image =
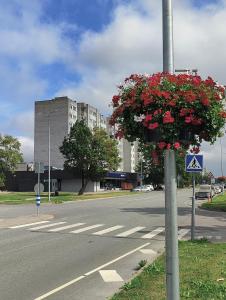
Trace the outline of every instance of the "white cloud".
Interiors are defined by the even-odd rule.
[[[25,162],[33,162],[34,158],[34,143],[33,138],[31,138],[24,136],[20,136],[18,137],[17,137],[21,144],[21,151],[23,154],[23,158]]]

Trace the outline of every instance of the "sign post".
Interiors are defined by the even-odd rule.
[[[192,205],[191,224],[191,240],[193,241],[195,238],[195,178],[194,173],[199,172],[201,172],[203,169],[203,155],[186,155],[186,162],[185,160],[186,168],[186,172],[192,172],[193,191],[192,196]]]
[[[42,184],[40,186],[40,173],[44,173],[44,164],[40,162],[36,162],[35,165],[35,173],[39,174],[38,175],[38,182],[35,186],[34,189],[36,193],[36,200],[37,214],[38,217],[39,213],[39,209],[41,201],[41,199],[40,194],[42,190],[43,193],[44,187]]]

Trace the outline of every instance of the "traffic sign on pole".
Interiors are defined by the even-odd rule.
[[[185,166],[186,164],[186,172],[202,172],[203,168],[203,155],[186,155]]]

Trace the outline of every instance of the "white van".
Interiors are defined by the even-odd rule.
[[[211,186],[212,185],[204,184],[202,185],[200,185],[199,190],[199,191],[195,193],[195,197],[196,199],[211,198],[214,196],[214,192]]]

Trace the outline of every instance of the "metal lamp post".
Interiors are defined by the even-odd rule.
[[[51,147],[50,149],[51,144],[49,143],[51,143],[50,138],[50,113],[48,116],[48,200],[50,203],[51,199],[51,159],[50,161],[51,157]]]
[[[176,193],[176,175],[175,154],[174,150],[165,150],[164,161],[165,192],[165,230],[166,236],[165,240],[166,252],[166,286],[167,300],[179,300],[179,269],[178,246],[177,212]],[[163,29],[163,72],[174,73],[173,52],[173,28],[172,5],[172,0],[162,0],[162,7]]]

